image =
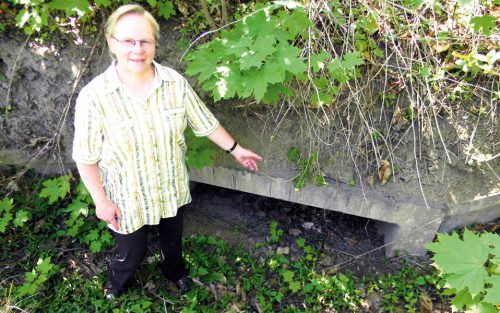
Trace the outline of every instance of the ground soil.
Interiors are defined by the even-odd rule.
[[[399,267],[385,257],[383,246],[383,238],[378,234],[374,221],[368,219],[256,195],[198,183],[192,192],[193,202],[186,207],[185,220],[186,224],[185,235],[200,234],[208,234],[220,237],[233,244],[244,242],[258,256],[262,256],[270,250],[277,249],[275,245],[265,245],[256,249],[256,244],[269,242],[271,221],[276,221],[283,233],[278,244],[278,248],[289,248],[291,260],[295,259],[301,251],[294,241],[299,238],[304,238],[307,244],[315,247],[324,253],[324,257],[321,261],[321,265],[327,268],[333,267],[347,271],[351,271],[359,276],[366,275],[374,275],[393,272]]]

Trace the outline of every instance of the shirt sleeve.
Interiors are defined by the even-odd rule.
[[[189,125],[192,129],[195,135],[199,137],[209,135],[216,130],[219,125],[219,122],[206,106],[186,80],[184,79],[185,86],[184,101],[185,106],[186,110],[187,120]]]
[[[79,95],[76,101],[74,124],[75,129],[74,133],[72,157],[74,161],[78,163],[91,164],[97,163],[100,159],[103,139],[102,134],[103,125],[101,116],[98,112],[95,103],[87,93],[82,90]]]

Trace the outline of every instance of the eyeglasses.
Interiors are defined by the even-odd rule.
[[[118,42],[123,46],[130,49],[134,48],[136,45],[136,43],[139,43],[139,46],[144,48],[145,49],[149,49],[155,46],[155,41],[151,40],[142,40],[126,39],[122,40],[118,39],[112,35],[111,36],[112,38]]]

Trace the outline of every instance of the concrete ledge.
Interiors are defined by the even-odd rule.
[[[379,230],[384,234],[386,256],[392,256],[398,250],[414,255],[424,255],[426,251],[423,245],[428,242],[432,241],[440,225],[444,215],[440,209],[434,209],[412,203],[406,203],[402,205],[395,203],[391,203],[390,199],[381,198],[379,193],[365,190],[366,200],[363,201],[359,194],[363,192],[360,187],[349,187],[339,183],[334,186],[318,187],[308,183],[301,192],[296,192],[292,182],[286,182],[276,181],[255,173],[220,167],[206,167],[202,169],[192,169],[189,174],[192,181],[204,183],[278,199],[359,216],[379,221]]]
[[[500,193],[483,197],[464,203],[449,207],[446,215],[439,229],[439,232],[448,232],[457,227],[463,227],[475,223],[483,223],[495,220],[495,219],[500,218]]]

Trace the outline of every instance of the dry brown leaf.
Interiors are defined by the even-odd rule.
[[[423,313],[432,313],[433,311],[433,305],[432,301],[428,295],[424,294],[423,294],[419,296],[420,308],[420,312]]]
[[[41,219],[37,221],[34,226],[34,231],[35,233],[39,231],[41,227],[43,227],[44,226],[46,222],[45,219]]]
[[[359,243],[359,241],[349,237],[343,237],[343,238],[351,247]]]
[[[399,107],[396,107],[396,108],[393,115],[392,122],[391,122],[394,126],[396,130],[400,130],[403,126],[407,125],[409,122],[405,115]]]
[[[391,166],[390,165],[389,161],[385,160],[381,160],[380,162],[381,164],[378,169],[378,177],[381,182],[382,185],[384,185],[390,178],[392,174]]]
[[[432,44],[431,43],[432,48],[438,52],[439,53],[446,51],[450,48],[451,44],[451,42],[444,40],[431,40]]]
[[[189,16],[189,12],[187,3],[183,1],[178,0],[176,1],[175,1],[177,9],[181,12],[181,14],[185,17]]]
[[[497,21],[500,20],[500,6],[496,5],[495,5],[491,7],[489,11],[490,15],[491,15],[496,18]]]
[[[338,272],[340,268],[337,266],[333,266],[328,268],[323,272],[327,275],[334,275]]]
[[[218,294],[216,288],[214,284],[210,284],[210,289],[213,295],[215,300],[217,301],[218,299]]]

